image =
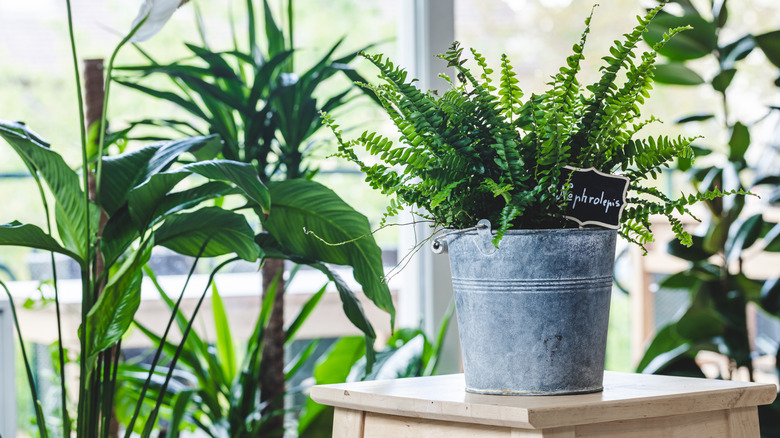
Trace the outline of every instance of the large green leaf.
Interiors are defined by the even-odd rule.
[[[723,322],[713,307],[697,307],[695,306],[690,308],[676,324],[676,330],[679,335],[695,343],[708,341],[712,337],[723,335]]]
[[[729,143],[730,152],[729,153],[729,161],[739,161],[744,160],[744,156],[751,142],[750,137],[750,132],[748,127],[738,121],[733,127]]]
[[[697,73],[681,63],[668,63],[666,64],[660,64],[656,65],[653,78],[656,82],[675,85],[698,85],[704,83],[704,79]]]
[[[321,271],[335,284],[343,305],[343,309],[345,314],[352,323],[358,328],[365,333],[368,338],[375,340],[376,335],[371,325],[364,312],[360,302],[343,279],[335,272],[328,268],[325,264],[319,263],[310,263],[310,266]]]
[[[754,37],[756,43],[764,53],[769,61],[773,63],[775,66],[780,67],[780,30],[777,30],[760,35]]]
[[[217,180],[232,183],[241,190],[246,197],[255,203],[266,213],[271,209],[271,196],[268,190],[260,180],[257,170],[250,164],[226,160],[211,160],[191,164],[182,168],[189,171],[213,180]]]
[[[673,60],[681,61],[705,57],[717,48],[717,38],[714,24],[703,19],[700,15],[688,13],[682,16],[677,16],[661,11],[649,25],[647,31],[643,36],[651,46],[661,41],[663,34],[670,29],[685,26],[690,26],[694,28],[678,34],[663,46],[659,53]]]
[[[724,70],[732,69],[737,61],[744,59],[755,48],[756,44],[755,40],[752,35],[748,34],[721,48],[721,52],[722,56],[720,60],[721,69]]]
[[[263,222],[264,227],[286,248],[291,252],[313,260],[353,267],[355,279],[362,285],[364,294],[379,307],[390,314],[392,324],[395,316],[395,312],[390,293],[385,281],[380,249],[372,236],[368,220],[347,204],[331,190],[321,184],[308,180],[299,179],[276,182],[272,182],[268,185],[272,201],[271,212]]]
[[[666,326],[658,332],[646,351],[644,355],[637,366],[637,372],[649,373],[653,373],[667,364],[680,356],[688,353],[691,348],[690,344],[681,336],[677,333],[675,325],[671,324]]]
[[[260,180],[256,171],[251,165],[227,160],[212,160],[193,163],[178,169],[153,175],[145,182],[131,191],[128,197],[129,213],[139,230],[143,230],[155,221],[161,215],[175,207],[170,201],[178,198],[172,197],[168,194],[177,184],[190,175],[197,174],[213,180],[228,182],[236,186],[249,199],[255,202],[265,212],[270,208],[270,196],[268,190]],[[181,202],[189,202],[190,198],[185,196]],[[165,210],[161,208],[164,204]]]
[[[760,293],[760,301],[763,308],[768,312],[774,315],[780,314],[780,278],[773,278],[765,281]]]
[[[703,237],[694,235],[692,238],[693,243],[689,248],[682,244],[679,240],[675,239],[671,241],[667,244],[667,252],[677,257],[693,262],[705,260],[713,254],[709,252],[704,248],[703,241]]]
[[[174,162],[183,153],[197,150],[215,142],[219,142],[218,138],[214,135],[193,137],[180,140],[163,142],[148,146],[142,149],[112,157],[106,157],[103,161],[103,171],[101,185],[101,205],[110,216],[124,204],[130,191],[154,175],[164,170]]]
[[[764,237],[764,250],[772,252],[780,252],[780,224],[774,224]]]
[[[17,221],[0,225],[0,245],[5,246],[18,246],[38,249],[60,253],[72,258],[82,265],[84,261],[76,254],[62,247],[57,241],[35,225],[29,224],[23,224]]]
[[[89,311],[85,322],[79,330],[83,337],[86,329],[86,346],[85,357],[88,373],[93,369],[99,353],[109,348],[117,342],[127,330],[132,322],[141,300],[141,286],[143,277],[142,266],[147,263],[151,255],[152,245],[145,245],[112,276],[97,301]]]
[[[155,243],[182,254],[190,256],[197,256],[205,243],[207,245],[202,255],[208,257],[234,253],[242,259],[252,262],[256,261],[261,255],[260,249],[254,241],[254,233],[242,215],[216,207],[205,207],[193,212],[177,214],[166,219],[164,223],[154,232]]]
[[[726,244],[727,261],[731,262],[741,257],[743,250],[753,245],[760,236],[764,223],[763,219],[761,214],[757,214],[740,222],[737,227],[732,227],[733,232]]]
[[[77,255],[77,260],[87,260],[89,241],[94,234],[87,231],[87,223],[96,230],[99,214],[97,207],[90,203],[88,221],[84,193],[79,182],[78,176],[65,162],[61,156],[49,148],[49,144],[43,140],[25,125],[17,122],[0,121],[0,134],[14,149],[30,170],[39,173],[47,184],[55,199],[55,216],[58,230],[63,247]]]
[[[722,93],[726,91],[726,90],[732,82],[737,70],[733,68],[730,69],[722,70],[711,80],[712,87],[717,91]]]

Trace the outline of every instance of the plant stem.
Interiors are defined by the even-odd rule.
[[[71,4],[71,0],[66,0],[67,16],[69,34],[76,86],[78,107],[79,131],[81,143],[83,179],[83,185],[86,231],[85,240],[86,244],[85,265],[81,267],[82,293],[81,327],[83,332],[86,322],[86,316],[91,305],[89,297],[90,285],[89,266],[91,258],[90,234],[91,228],[89,211],[88,184],[88,173],[87,144],[85,123],[83,119],[84,108],[77,51],[76,47]],[[92,407],[86,398],[86,362],[82,360],[80,366],[81,371],[79,385],[79,396],[77,416],[77,436],[87,438],[85,418]],[[82,359],[84,357],[86,342],[86,332],[80,338]]]
[[[12,295],[4,282],[0,281],[0,285],[5,291],[9,301],[21,351],[31,393],[32,400],[36,414],[36,421],[40,435],[44,438],[48,437],[45,420],[41,409],[35,382],[27,354],[16,312],[16,310]]]

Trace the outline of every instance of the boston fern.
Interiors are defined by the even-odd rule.
[[[593,168],[605,173],[622,174],[630,179],[627,205],[623,213],[621,236],[641,245],[651,240],[649,215],[665,214],[681,242],[689,246],[690,238],[674,214],[690,213],[686,207],[697,201],[724,195],[719,190],[671,199],[652,186],[643,185],[642,181],[655,176],[676,157],[691,158],[690,138],[636,138],[637,131],[658,119],[639,120],[639,107],[649,95],[657,52],[676,34],[689,27],[671,28],[657,44],[637,58],[634,52],[649,24],[661,6],[638,18],[639,24],[611,47],[598,82],[583,89],[577,78],[592,15],[585,20],[585,30],[564,67],[553,76],[547,92],[525,99],[509,60],[503,54],[496,81],[482,54],[471,50],[478,69],[467,68],[463,50],[456,41],[441,58],[455,71],[457,80],[442,76],[452,87],[442,94],[420,91],[404,70],[380,55],[362,55],[378,68],[383,84],[369,85],[400,132],[400,145],[377,133],[365,132],[355,140],[345,140],[339,127],[327,113],[322,115],[340,143],[337,155],[358,164],[372,187],[394,197],[387,212],[391,217],[406,205],[425,208],[423,216],[438,225],[454,228],[468,228],[484,217],[497,227],[496,245],[507,229],[545,229],[577,226],[563,216],[566,208],[564,167]],[[359,146],[380,162],[371,165],[355,153]]]

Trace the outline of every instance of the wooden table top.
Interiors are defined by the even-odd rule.
[[[770,404],[777,396],[777,387],[772,384],[765,384],[641,374],[609,372],[605,373],[603,392],[590,394],[559,396],[509,396],[465,393],[464,378],[462,374],[314,386],[311,391],[311,398],[318,403],[355,410],[417,418],[511,427],[539,429],[631,419],[668,416]]]

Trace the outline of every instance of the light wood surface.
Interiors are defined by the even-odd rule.
[[[318,386],[312,388],[311,396],[317,403],[337,406],[336,423],[342,429],[333,437],[397,437],[496,438],[653,437],[758,437],[757,405],[772,403],[777,393],[776,385],[650,375],[605,372],[604,392],[591,394],[566,396],[494,396],[465,393],[463,374]],[[357,424],[356,420],[338,419],[348,411],[352,416],[365,412],[359,423],[362,433],[347,432],[342,425]]]

